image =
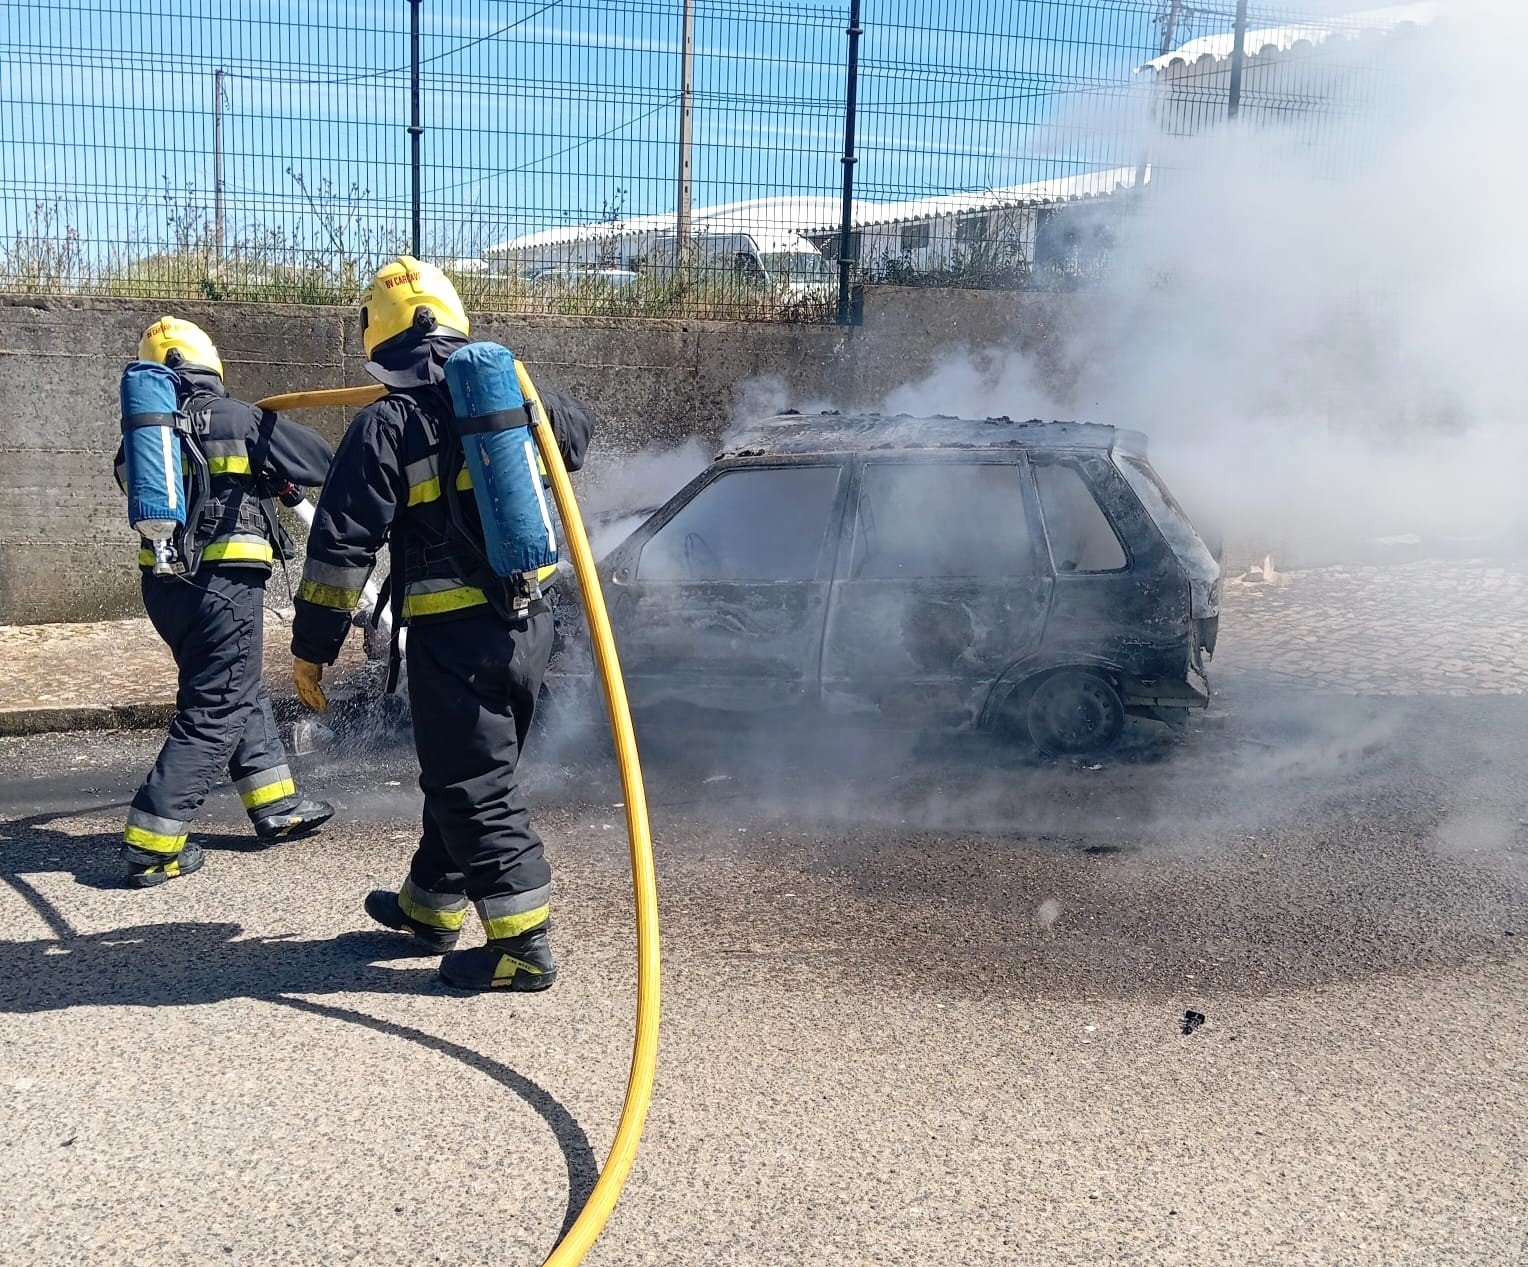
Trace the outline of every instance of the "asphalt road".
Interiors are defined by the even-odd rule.
[[[1504,1265],[1528,1260],[1528,702],[1522,698],[1358,699],[1298,692],[1228,673],[1214,715],[1180,738],[1141,733],[1109,762],[1047,765],[986,742],[936,745],[891,736],[646,736],[663,905],[665,1008],[659,1086],[635,1173],[591,1264],[1141,1264]],[[303,764],[306,786],[342,805],[338,822],[315,839],[257,852],[231,794],[218,793],[203,819],[210,860],[202,874],[144,894],[117,888],[114,844],[124,804],[158,743],[150,734],[0,741],[0,1259],[7,1264],[522,1264],[539,1262],[590,1188],[621,1106],[633,1015],[632,916],[620,796],[611,771],[545,744],[529,779],[557,874],[554,936],[564,975],[545,997],[454,996],[398,937],[367,928],[360,897],[402,877],[418,811],[409,750],[377,742]],[[1207,1019],[1185,1035],[1185,1009]]]

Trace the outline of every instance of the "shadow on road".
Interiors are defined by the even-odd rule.
[[[587,1200],[598,1174],[598,1162],[583,1127],[552,1094],[508,1065],[451,1040],[351,1008],[295,996],[367,992],[381,994],[448,994],[433,970],[384,967],[382,962],[420,957],[406,938],[382,930],[353,932],[322,940],[246,937],[237,923],[180,921],[138,925],[94,934],[78,934],[58,907],[24,877],[38,872],[67,871],[90,887],[119,887],[116,836],[104,834],[74,836],[46,827],[53,814],[0,823],[0,876],[48,926],[52,937],[27,941],[0,940],[0,1012],[19,1014],[83,1007],[152,1007],[201,1005],[235,999],[259,1000],[389,1035],[455,1060],[507,1088],[537,1113],[553,1132],[565,1159],[569,1190],[561,1231],[569,1229]],[[244,837],[213,837],[208,847],[248,848]]]

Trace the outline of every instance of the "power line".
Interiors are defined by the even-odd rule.
[[[440,193],[477,184],[493,178],[520,173],[601,140],[606,139],[646,119],[677,102],[679,94],[672,94],[655,106],[594,136],[582,139],[551,154],[542,156],[515,167],[488,172],[481,175],[435,188],[433,192]]]
[[[411,62],[397,66],[327,79],[302,79],[268,75],[246,74],[230,71],[228,77],[253,82],[273,82],[298,86],[337,86],[361,82],[411,70]],[[452,57],[464,50],[498,37],[531,21],[561,4],[564,0],[549,0],[533,12],[485,34],[460,43],[454,47],[420,60],[421,66]]]

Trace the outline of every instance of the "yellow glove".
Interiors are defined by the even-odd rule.
[[[316,712],[326,711],[328,704],[327,697],[320,684],[324,669],[322,665],[314,663],[298,658],[294,658],[293,677],[297,693],[302,702]]]

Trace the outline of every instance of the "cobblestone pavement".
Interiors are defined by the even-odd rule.
[[[1263,676],[1270,680],[1358,695],[1461,696],[1528,693],[1528,570],[1479,561],[1419,561],[1388,566],[1337,566],[1275,575],[1273,582],[1252,583],[1234,580],[1227,583],[1215,669]]]
[[[0,625],[0,661],[6,668],[0,679],[0,710],[26,708],[112,708],[171,703],[176,693],[176,669],[170,653],[145,617],[95,622],[28,625]],[[268,683],[280,694],[290,694],[290,608],[283,612],[267,610],[265,634],[265,671]],[[359,635],[348,639],[341,663],[358,662],[363,655]]]
[[[1278,574],[1272,582],[1254,584],[1236,578],[1227,583],[1215,669],[1356,695],[1467,695],[1528,693],[1528,570],[1475,561],[1421,561],[1394,565],[1338,566]],[[176,686],[173,661],[145,618],[75,624],[0,626],[0,708],[118,707],[172,702]],[[290,677],[289,612],[271,609],[266,622],[266,674],[273,688],[284,694]],[[342,664],[357,664],[363,655],[359,636],[348,639]]]

